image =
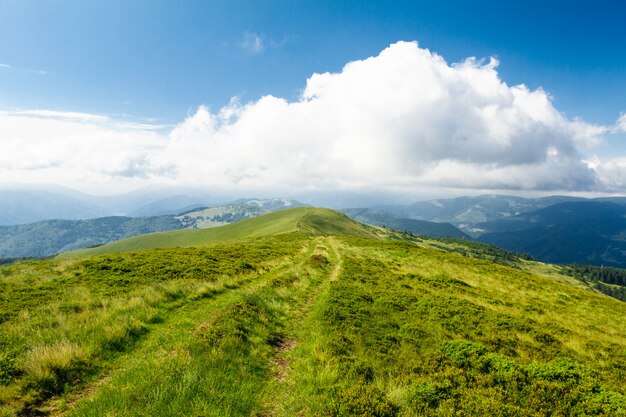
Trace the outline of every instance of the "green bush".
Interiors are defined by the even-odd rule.
[[[372,385],[357,385],[340,390],[338,398],[333,401],[329,415],[333,417],[350,417],[354,416],[369,417],[393,417],[398,415],[399,407],[388,400],[382,391]]]

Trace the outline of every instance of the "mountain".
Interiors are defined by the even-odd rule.
[[[491,247],[460,239],[416,239],[399,233],[385,239],[386,229],[362,225],[332,210],[303,207],[279,211],[217,228],[173,231],[133,238],[143,250],[49,260],[21,262],[0,268],[0,415],[129,416],[371,416],[394,417],[420,415],[508,416],[583,415],[625,416],[626,411],[626,356],[626,303],[598,294],[583,280],[566,275],[566,268],[510,257],[510,267],[479,258]],[[157,235],[161,249],[146,249]],[[587,269],[576,269],[576,274],[587,274]]]
[[[424,236],[439,237],[450,237],[464,239],[472,239],[468,235],[449,223],[440,223],[404,218],[382,210],[361,208],[341,210],[350,217],[360,222],[373,225],[386,227],[400,231],[405,231]]]
[[[544,209],[503,220],[476,225],[483,230],[492,231],[479,236],[479,241],[495,245],[511,251],[528,253],[537,259],[547,262],[563,264],[572,263],[626,267],[626,206],[610,202],[592,201],[558,204]]]
[[[60,254],[58,258],[65,258],[98,254],[115,253],[160,248],[183,247],[189,247],[216,242],[296,232],[311,234],[326,235],[336,234],[352,236],[377,237],[374,233],[361,224],[354,221],[345,215],[331,210],[309,207],[299,207],[275,212],[256,217],[243,220],[219,227],[203,229],[188,229],[142,235],[98,246]]]
[[[584,222],[606,219],[618,219],[626,217],[626,205],[615,203],[611,201],[602,201],[589,200],[585,201],[580,201],[556,204],[542,209],[505,218],[493,221],[475,224],[475,228],[486,233],[517,231],[541,227],[551,227],[563,224],[574,224]]]
[[[473,225],[517,215],[521,213],[533,211],[563,202],[585,200],[576,197],[558,196],[539,198],[527,198],[498,195],[483,195],[474,197],[463,197],[448,199],[441,199],[417,202],[409,205],[381,206],[374,207],[393,213],[401,217],[435,222],[450,223],[461,228],[464,232],[473,234]]]
[[[181,187],[166,187],[142,189],[119,195],[103,196],[90,195],[66,188],[48,186],[34,187],[0,185],[0,225],[8,225],[23,224],[52,219],[72,220],[111,216],[147,217],[168,214],[175,214],[193,208],[218,204],[229,200],[202,189]]]
[[[54,218],[59,219],[82,219],[105,216],[110,214],[108,210],[95,204],[89,203],[76,198],[56,193],[37,190],[10,190],[0,190],[0,225],[13,225],[22,224]]]
[[[50,220],[22,225],[10,226],[0,226],[0,257],[43,257],[52,255],[62,252],[102,244],[121,239],[142,234],[183,228],[184,224],[172,216],[134,218],[117,216],[92,219],[88,220]]]
[[[206,208],[199,208],[188,210],[179,214],[176,218],[182,222],[186,227],[205,228],[220,226],[241,220],[284,209],[304,206],[304,204],[294,200],[279,198],[271,199],[241,199],[232,203]]]
[[[14,226],[0,226],[0,258],[29,257],[44,257],[59,253],[102,244],[142,234],[187,228],[207,228],[226,224],[289,207],[302,206],[298,201],[277,198],[275,199],[249,199],[210,208],[194,209],[179,215],[154,216],[150,217],[125,217],[119,216],[82,220],[50,220]]]

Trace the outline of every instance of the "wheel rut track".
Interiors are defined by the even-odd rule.
[[[287,257],[280,260],[278,265],[268,271],[253,277],[243,276],[233,284],[225,284],[223,288],[209,296],[199,299],[190,299],[184,304],[170,311],[165,321],[150,325],[151,330],[132,350],[128,351],[103,372],[92,377],[92,383],[79,392],[71,396],[65,396],[64,411],[60,410],[58,404],[59,398],[53,398],[42,405],[40,408],[47,411],[41,415],[64,416],[71,414],[80,401],[87,400],[97,395],[100,389],[110,383],[118,376],[132,367],[132,358],[139,356],[148,356],[153,353],[155,347],[162,348],[158,340],[160,336],[159,329],[164,329],[179,317],[193,311],[210,311],[228,306],[229,300],[252,290],[271,284],[272,280],[292,267],[294,263],[303,263],[308,260],[316,247],[315,242],[307,242],[294,257]]]
[[[289,353],[298,347],[301,342],[296,338],[286,338],[279,343],[275,356],[271,359],[271,364],[274,369],[274,382],[269,384],[270,393],[266,397],[275,399],[277,402],[273,404],[269,404],[260,412],[256,414],[259,416],[268,417],[277,415],[276,410],[283,408],[283,403],[289,396],[289,373],[291,369],[291,364],[289,358]],[[331,259],[332,268],[325,278],[318,283],[318,285],[311,289],[310,293],[303,303],[298,307],[295,318],[287,330],[288,333],[297,334],[297,329],[301,326],[303,322],[309,319],[310,311],[318,296],[323,292],[327,290],[331,282],[336,281],[340,276],[342,269],[342,259],[335,238],[331,237],[326,237],[318,244],[318,248],[321,247],[323,242],[327,248]]]

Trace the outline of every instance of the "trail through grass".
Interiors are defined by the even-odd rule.
[[[116,410],[116,415],[204,415],[209,416],[248,415],[258,407],[265,391],[264,387],[278,371],[276,359],[291,342],[293,329],[288,325],[297,315],[298,307],[306,302],[307,294],[314,291],[328,266],[324,248],[319,241],[312,241],[309,249],[298,256],[277,266],[254,282],[216,298],[190,304],[180,309],[162,325],[162,330],[155,332],[144,342],[131,361],[121,364],[118,370],[88,398],[82,398],[68,415],[85,416],[105,415]]]
[[[328,416],[332,417],[365,416],[385,417],[490,415],[497,416],[591,415],[626,416],[626,304],[592,292],[535,265],[515,268],[404,242],[367,238],[296,233],[199,247],[112,254],[73,260],[24,263],[0,269],[0,304],[3,315],[0,324],[0,416],[31,415],[100,416]],[[329,227],[316,220],[310,227]]]

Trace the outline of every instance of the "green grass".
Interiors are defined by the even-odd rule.
[[[96,416],[465,416],[626,415],[626,304],[594,292],[547,264],[503,258],[511,267],[475,257],[505,256],[478,246],[464,249],[466,257],[459,255],[459,243],[426,240],[402,241],[402,235],[349,222],[333,211],[287,210],[270,221],[260,218],[259,230],[242,222],[241,236],[260,235],[236,241],[230,231],[228,240],[199,246],[114,253],[54,260],[21,262],[0,268],[0,416],[31,415]]]
[[[59,254],[58,258],[64,258],[99,254],[124,252],[159,248],[188,247],[229,240],[233,240],[297,232],[320,235],[334,235],[365,236],[374,237],[375,235],[364,226],[333,210],[309,207],[298,207],[244,220],[220,227],[205,229],[189,229],[147,234],[126,239],[93,248],[88,248]]]

